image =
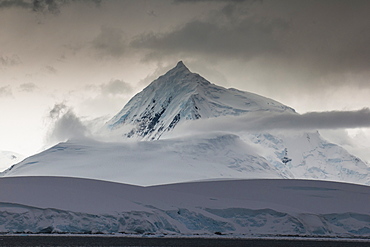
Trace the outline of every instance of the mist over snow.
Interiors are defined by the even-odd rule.
[[[75,114],[72,109],[63,103],[53,105],[55,106],[50,110],[49,114],[50,124],[50,128],[45,139],[46,139],[46,145],[51,146],[57,144],[57,143],[66,141],[70,139],[80,139],[85,138],[91,135],[89,130]]]
[[[174,130],[174,135],[183,133],[188,134],[192,132],[220,131],[239,132],[243,131],[252,132],[259,132],[279,130],[283,131],[286,130],[306,130],[345,129],[370,127],[370,111],[368,107],[357,111],[342,111],[320,112],[311,112],[303,114],[279,113],[263,112],[249,113],[244,116],[225,116],[208,119],[202,119],[195,121],[189,121],[183,123]]]

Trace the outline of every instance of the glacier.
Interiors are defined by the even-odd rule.
[[[303,180],[234,180],[182,183],[145,187],[89,179],[58,177],[10,177],[0,179],[0,186],[3,190],[0,194],[0,233],[101,233],[108,234],[117,233],[142,235],[161,234],[174,236],[181,235],[195,235],[214,236],[219,234],[236,237],[272,236],[332,237],[370,238],[370,212],[368,208],[370,201],[370,188],[367,186],[330,182]]]

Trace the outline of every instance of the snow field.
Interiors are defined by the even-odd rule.
[[[0,197],[0,232],[7,233],[25,232],[40,233],[62,232],[67,233],[109,233],[186,235],[203,234],[210,235],[218,233],[236,236],[248,237],[260,235],[267,236],[353,237],[362,238],[370,237],[370,191],[369,187],[350,184],[303,180],[233,180],[200,182],[144,187],[87,179],[55,177],[9,177],[0,179],[1,192]]]

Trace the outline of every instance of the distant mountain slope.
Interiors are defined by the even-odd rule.
[[[12,165],[17,163],[21,161],[25,158],[23,155],[14,152],[6,151],[0,151],[0,172],[8,168]]]
[[[318,179],[370,185],[370,169],[362,162],[339,146],[325,142],[317,133],[310,133],[303,136],[292,135],[250,134],[240,137],[236,135],[218,133],[214,134],[202,135],[153,141],[112,143],[83,140],[61,143],[41,153],[28,158],[4,172],[1,176],[64,176],[96,179],[140,185],[150,185],[202,180],[217,179],[246,178],[250,179],[261,178],[285,178]],[[288,151],[288,156],[292,157],[292,161],[285,164],[281,161],[286,147]]]
[[[151,140],[159,139],[164,132],[172,130],[176,125],[182,121],[216,117],[230,115],[239,115],[251,112],[260,111],[283,112],[288,112],[295,113],[293,109],[273,100],[254,94],[233,89],[228,89],[212,84],[201,76],[192,72],[180,61],[176,67],[154,81],[141,92],[136,95],[125,105],[123,109],[106,124],[106,127],[112,131],[123,135],[124,137]]]
[[[368,205],[370,204],[370,187],[347,184],[318,181],[288,180],[244,180],[214,181],[147,187],[143,187],[92,180],[58,177],[17,177],[15,178],[0,178],[0,233],[115,233],[159,235],[192,236],[198,235],[213,236],[220,234],[235,237],[278,237],[287,236],[365,238],[370,238],[370,213]]]
[[[268,163],[266,159],[260,156],[237,136],[233,135],[212,135],[208,136],[195,136],[185,139],[158,140],[149,142],[119,143],[109,143],[93,141],[71,141],[59,144],[41,153],[27,159],[4,172],[3,176],[64,176],[97,179],[140,185],[151,185],[220,178],[282,178],[278,169]]]

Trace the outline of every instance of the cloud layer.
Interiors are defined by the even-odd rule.
[[[177,127],[175,134],[201,132],[215,131],[238,132],[243,131],[252,132],[288,130],[288,131],[301,130],[339,129],[360,128],[370,127],[370,108],[365,108],[357,111],[341,111],[319,112],[311,112],[301,115],[297,114],[262,112],[249,113],[245,116],[229,116],[193,121],[189,121]]]
[[[61,7],[70,3],[75,2],[93,2],[98,6],[100,5],[101,1],[102,0],[0,0],[0,8],[10,8],[14,7],[28,9],[32,10],[35,12],[41,12],[46,13],[59,14],[61,11]]]

